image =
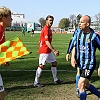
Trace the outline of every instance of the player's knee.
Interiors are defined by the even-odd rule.
[[[56,67],[57,66],[57,62],[55,61],[56,62],[52,62],[52,67]]]
[[[1,91],[3,92],[0,92],[0,100],[4,100],[5,96],[6,96],[6,92],[5,91]]]
[[[85,89],[84,83],[80,83],[82,84],[78,84],[78,87],[80,91],[84,91]]]
[[[89,81],[87,81],[85,85],[85,87],[87,90],[90,86]]]
[[[38,67],[42,69],[44,68],[44,65],[40,64]]]

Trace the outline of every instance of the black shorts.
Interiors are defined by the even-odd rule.
[[[95,68],[91,69],[80,69],[80,77],[87,78],[85,79],[90,79],[93,73]]]

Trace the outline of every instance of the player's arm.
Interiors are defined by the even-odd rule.
[[[98,71],[98,75],[100,78],[100,63],[99,66]]]
[[[66,55],[66,60],[68,61],[70,57],[70,54],[74,46],[76,39],[77,34],[77,30],[76,30],[73,35],[72,39],[70,40],[69,44]]]
[[[72,50],[71,63],[72,67],[75,67],[76,63],[75,57],[76,51],[74,46]]]
[[[97,33],[96,39],[95,37],[96,44],[95,44],[98,49],[100,50],[100,37]]]
[[[49,31],[50,30],[46,29],[44,31],[44,36],[46,44],[52,51],[52,53],[53,51],[55,55],[58,56],[59,55],[59,51],[55,49],[54,48],[51,43],[50,43],[48,39],[49,35]]]
[[[47,46],[52,50],[52,53],[53,51],[55,55],[58,56],[59,55],[59,51],[55,49],[54,48],[50,43],[49,41],[45,41]]]
[[[100,37],[97,33],[96,39],[95,37],[96,43],[97,44],[95,44],[100,51]],[[99,63],[98,71],[98,75],[100,78],[100,65]]]

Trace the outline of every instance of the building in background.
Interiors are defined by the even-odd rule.
[[[26,24],[33,23],[31,24],[35,26],[33,26],[34,30],[41,30],[41,28],[39,24],[34,22],[35,21],[31,20],[25,18],[25,14],[20,14],[16,12],[13,12],[12,15],[12,20],[13,18],[11,27],[5,29],[8,30],[17,31],[21,31],[21,30],[23,26],[28,33],[30,31],[27,31],[27,26],[30,26]],[[31,28],[32,28],[32,27],[31,26]]]
[[[12,17],[14,17],[25,18],[25,14],[19,14],[16,12],[12,12]]]

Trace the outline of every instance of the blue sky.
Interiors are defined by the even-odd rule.
[[[0,6],[5,6],[11,9],[12,12],[17,12],[23,14],[25,14],[25,18],[31,20],[35,21],[33,22],[38,22],[39,18],[44,17],[44,18],[48,15],[53,15],[55,19],[54,22],[53,26],[57,26],[60,20],[60,19],[65,18],[70,18],[68,17],[72,14],[75,14],[77,16],[79,14],[86,15],[90,15],[93,20],[96,13],[97,15],[100,11],[100,0],[2,0],[2,2],[0,2]]]

